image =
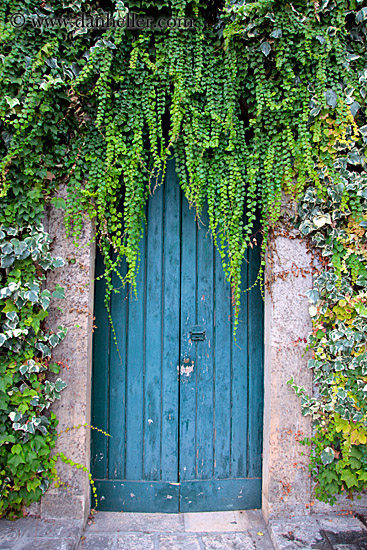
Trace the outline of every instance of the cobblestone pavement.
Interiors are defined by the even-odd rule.
[[[206,550],[274,550],[260,511],[242,511],[240,512],[221,512],[174,514],[166,514],[98,513],[87,527],[77,550]]]
[[[337,513],[271,521],[267,529],[259,511],[176,514],[143,514],[98,512],[90,521],[83,532],[81,523],[66,520],[60,521],[25,518],[12,522],[0,519],[0,550],[298,550],[367,550],[367,542],[366,515],[346,516]]]

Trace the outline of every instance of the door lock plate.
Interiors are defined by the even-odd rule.
[[[198,325],[194,325],[190,330],[190,339],[193,341],[204,341],[206,337],[206,331],[204,327]]]

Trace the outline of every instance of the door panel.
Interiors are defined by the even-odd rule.
[[[126,371],[125,393],[126,401],[125,417],[126,429],[124,434],[125,442],[124,455],[122,459],[125,463],[125,479],[143,479],[143,444],[144,424],[143,420],[144,402],[144,389],[143,385],[145,350],[144,339],[146,287],[144,283],[145,279],[146,251],[146,235],[141,240],[140,250],[141,258],[137,280],[137,286],[139,290],[139,300],[135,299],[132,293],[124,292],[124,298],[127,304],[127,317],[128,321],[126,327],[126,355],[121,357],[119,368]],[[110,386],[114,386],[114,380],[110,380]],[[112,299],[119,299],[117,293]]]
[[[161,427],[162,423],[161,410],[161,402],[164,391],[162,384],[162,314],[163,298],[162,287],[164,283],[162,279],[163,235],[163,191],[161,187],[158,192],[154,195],[148,205],[148,214],[147,218],[149,230],[147,232],[146,271],[145,340],[144,404],[143,429],[144,433],[143,444],[143,480],[160,480]]]
[[[104,272],[103,260],[100,254],[97,254],[96,263],[96,276],[97,282],[95,285],[94,308],[95,314],[98,318],[98,326],[93,335],[93,374],[92,397],[92,425],[98,427],[105,432],[108,426],[109,380],[109,361],[110,339],[110,330],[107,312],[104,306],[104,297],[106,290],[105,279],[97,280]],[[104,479],[108,477],[107,458],[107,452],[108,438],[102,433],[92,430],[91,451],[91,469],[93,476],[99,479]]]
[[[192,384],[196,362],[196,352],[195,345],[189,338],[190,328],[196,325],[197,270],[196,260],[197,256],[197,228],[194,211],[188,209],[187,201],[182,200],[181,256],[181,349],[179,366],[180,382],[180,430],[179,439],[180,481],[187,479],[195,479],[196,471],[196,443],[195,420],[197,412],[197,395],[196,386]]]
[[[104,280],[96,281],[95,292],[96,328],[94,338],[92,424],[111,434],[108,438],[97,432],[92,432],[92,472],[95,479],[102,510],[143,511],[167,512],[255,508],[260,506],[263,386],[263,307],[258,287],[242,295],[240,321],[235,342],[232,335],[230,286],[225,279],[219,254],[215,249],[208,231],[208,217],[205,210],[198,224],[180,189],[173,162],[169,162],[165,181],[148,200],[147,228],[141,243],[141,260],[137,282],[138,299],[124,291],[112,295],[110,306],[118,347],[117,349],[104,307]],[[250,249],[242,270],[243,289],[256,280],[260,260],[258,249]],[[198,324],[205,329],[205,340],[193,342],[189,331]],[[97,257],[97,274],[102,273],[102,261]],[[123,263],[120,273],[123,277],[127,269]],[[114,274],[115,287],[122,286]]]
[[[119,479],[124,479],[125,475],[125,458],[124,454],[125,440],[125,425],[126,419],[125,415],[126,399],[126,369],[121,368],[122,358],[126,358],[126,334],[125,329],[127,321],[127,294],[124,288],[120,300],[112,300],[111,305],[111,314],[114,321],[114,326],[116,335],[117,345],[115,343],[110,333],[109,364],[109,384],[108,393],[109,397],[108,410],[108,427],[109,433],[113,434],[113,437],[107,439],[108,451],[107,455],[108,459],[108,474],[110,478]],[[115,272],[113,278],[114,288],[121,287],[121,282]],[[126,264],[120,270],[121,277],[126,276]]]
[[[172,183],[164,187],[164,212],[163,235],[164,250],[163,263],[163,325],[162,332],[163,338],[162,371],[163,375],[162,386],[162,433],[161,437],[162,453],[161,465],[163,479],[178,481],[178,428],[179,400],[178,367],[179,351],[177,343],[180,339],[180,317],[178,313],[180,309],[180,236],[181,212],[180,189],[173,163],[169,163],[167,169],[167,179]]]

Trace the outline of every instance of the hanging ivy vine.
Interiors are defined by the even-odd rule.
[[[241,266],[258,211],[262,226],[262,262],[258,280],[261,285],[269,229],[279,219],[282,193],[290,194],[299,204],[298,226],[303,235],[310,234],[322,257],[322,269],[312,292],[314,329],[309,344],[315,355],[311,363],[320,395],[309,399],[302,388],[293,385],[303,397],[303,412],[314,415],[315,431],[312,467],[319,499],[333,500],[335,492],[365,488],[366,412],[362,398],[365,381],[365,333],[363,327],[366,278],[365,226],[367,221],[364,170],[365,125],[366,43],[367,2],[358,0],[214,2],[172,0],[168,2],[131,0],[103,4],[71,1],[44,3],[12,0],[2,3],[0,18],[0,105],[1,157],[0,236],[2,289],[0,304],[3,335],[0,340],[1,369],[0,406],[4,429],[0,434],[0,484],[3,502],[0,514],[18,513],[22,505],[38,498],[53,476],[53,463],[46,459],[55,439],[55,421],[41,415],[43,408],[36,407],[31,387],[38,395],[47,390],[50,345],[64,333],[51,334],[44,325],[51,293],[41,287],[45,271],[60,265],[42,248],[48,259],[43,265],[30,242],[49,243],[40,225],[47,201],[64,208],[68,232],[77,241],[82,229],[82,213],[86,213],[96,222],[96,238],[105,258],[106,306],[113,288],[111,278],[123,256],[129,268],[122,282],[134,290],[139,263],[139,246],[144,228],[146,201],[163,179],[168,158],[173,157],[183,192],[199,218],[204,204],[208,205],[210,230],[232,290],[235,329],[241,293]],[[116,26],[106,29],[76,27],[60,18],[110,13],[114,20],[123,19],[127,9],[148,17],[192,17],[195,28],[146,28],[131,30]],[[39,461],[40,453],[37,436],[44,446],[42,474],[34,462],[27,470],[20,461],[13,463],[19,444],[26,442]],[[14,398],[14,392],[29,392],[32,414]],[[50,198],[59,183],[67,186],[67,200]],[[42,365],[41,371],[28,376],[26,365]],[[24,498],[31,479],[36,490]],[[22,28],[16,28],[21,14],[24,18]],[[34,435],[28,430],[29,422],[35,425]]]

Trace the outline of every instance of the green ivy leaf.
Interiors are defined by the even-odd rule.
[[[55,291],[52,292],[52,297],[56,299],[64,299],[65,297],[64,292],[64,288],[62,287],[58,284],[56,284],[56,288]]]
[[[54,197],[51,199],[51,203],[52,203],[54,207],[59,208],[66,210],[66,203],[63,197]]]
[[[346,484],[348,488],[354,487],[358,485],[358,483],[356,475],[349,469],[344,469],[341,474],[341,478]]]

